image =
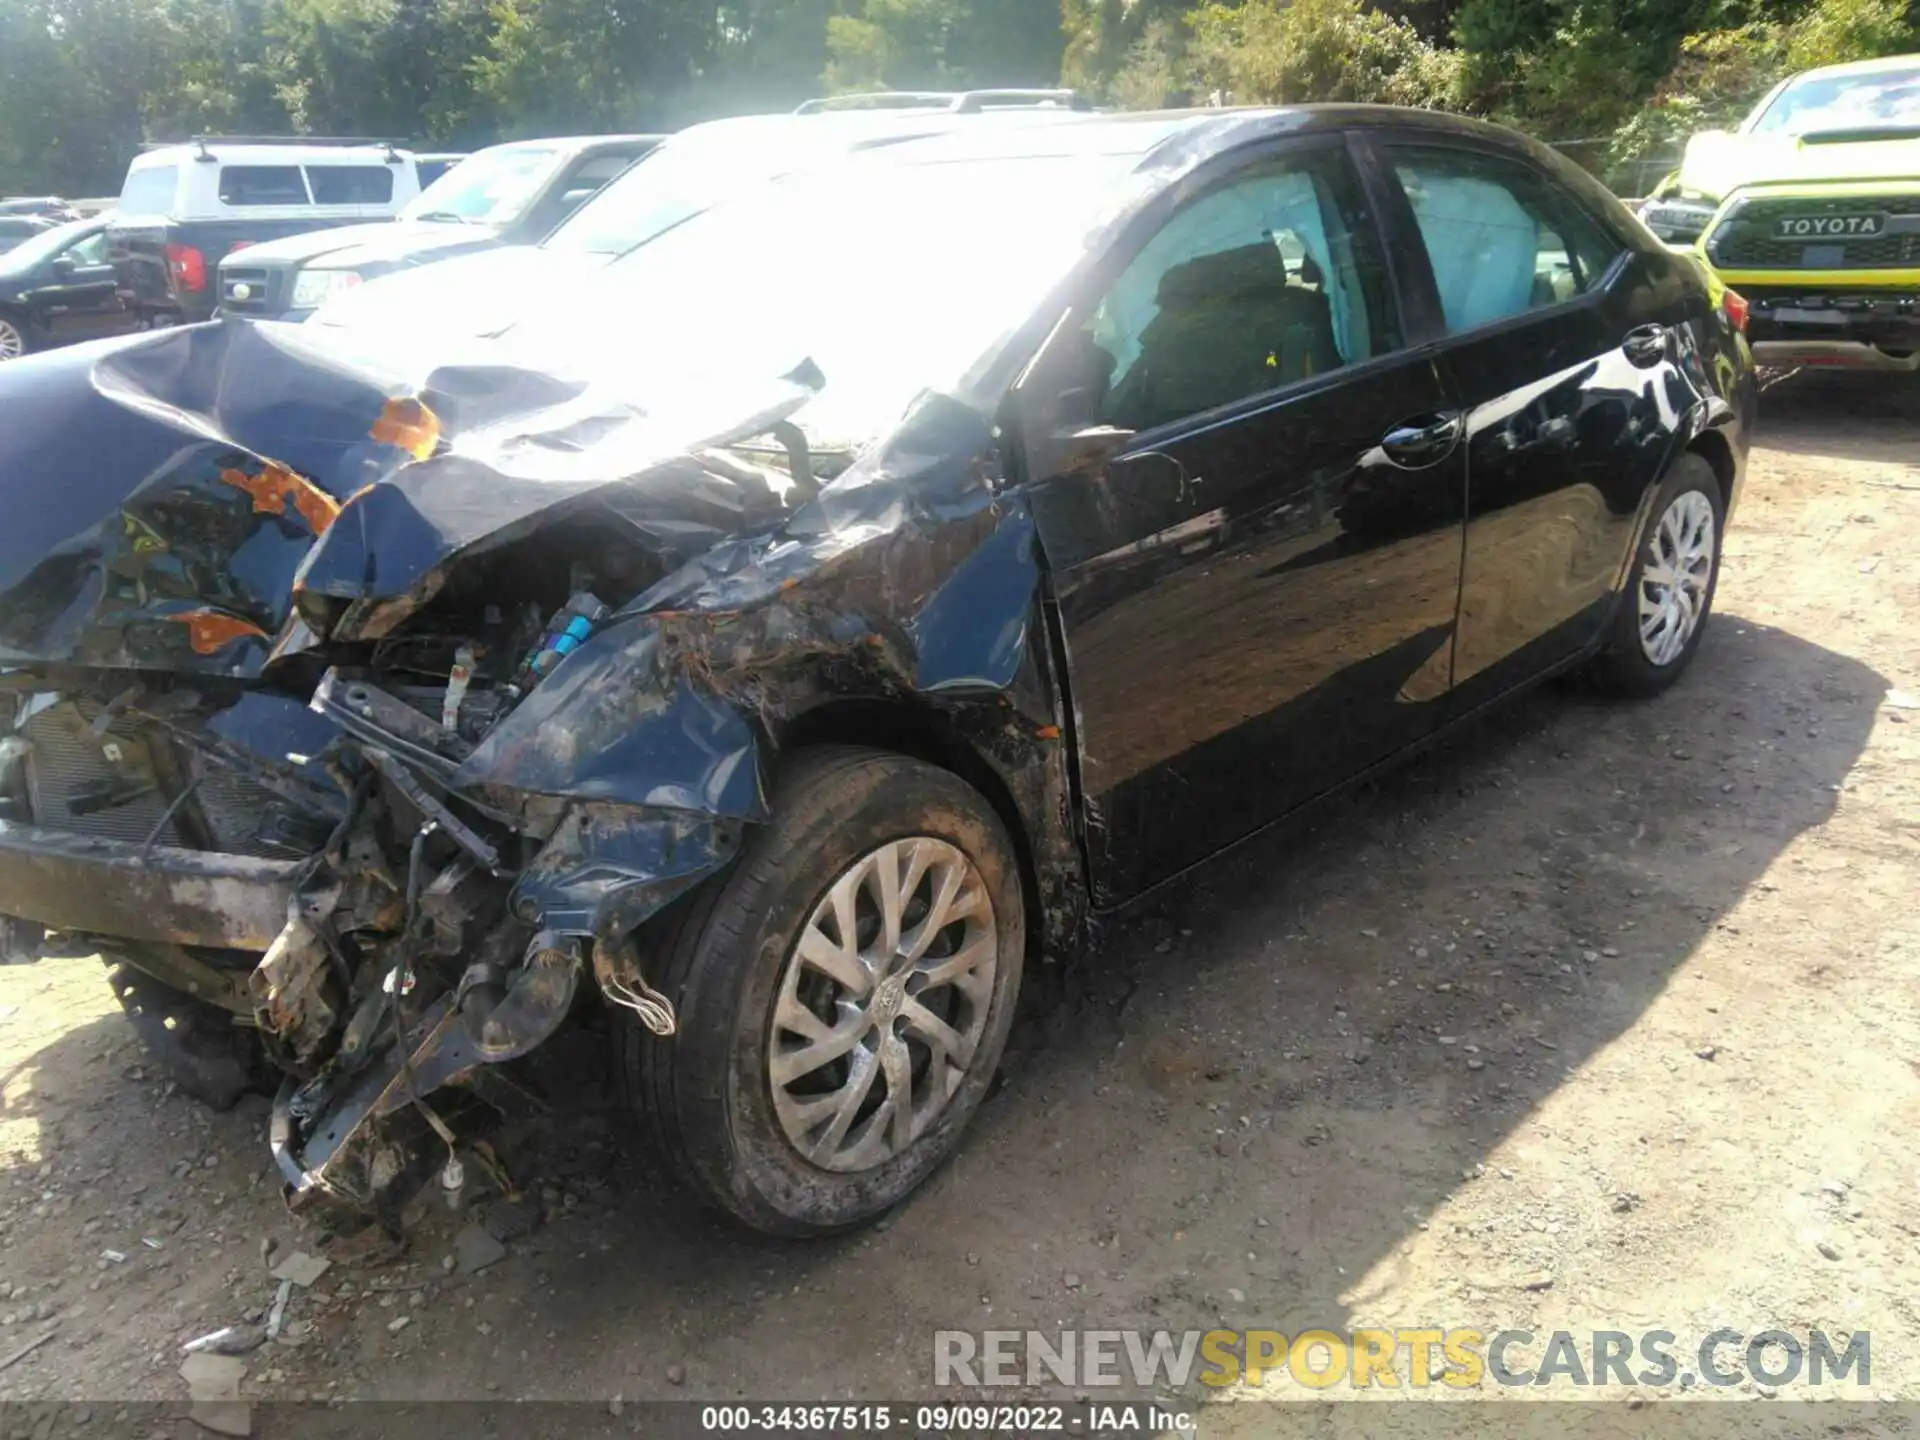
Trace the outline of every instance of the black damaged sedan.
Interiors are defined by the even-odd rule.
[[[238,319],[30,358],[0,372],[0,907],[16,945],[53,928],[100,950],[177,1075],[210,1099],[276,1088],[270,1142],[292,1198],[381,1214],[525,1093],[523,1059],[569,1022],[607,1033],[635,1110],[665,1164],[751,1227],[809,1235],[872,1220],[952,1153],[991,1081],[1027,966],[1079,947],[1094,919],[1548,675],[1579,668],[1619,695],[1652,696],[1678,679],[1702,642],[1755,404],[1742,303],[1661,244],[1585,174],[1510,131],[1423,112],[1337,107],[1110,117],[968,131],[743,192],[588,279],[564,313],[460,350],[423,355]]]

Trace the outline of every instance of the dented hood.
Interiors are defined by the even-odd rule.
[[[793,381],[762,377],[644,401],[591,381],[528,365],[478,345],[446,364],[368,355],[309,328],[232,320],[32,357],[0,369],[0,574],[0,666],[32,662],[254,676],[297,621],[296,592],[347,602],[393,602],[396,614],[419,604],[460,555],[527,532],[555,509],[593,494],[610,497],[622,522],[666,536],[683,553],[697,553],[735,529],[687,454],[758,433],[803,406],[812,393]],[[376,634],[379,603],[353,611]]]

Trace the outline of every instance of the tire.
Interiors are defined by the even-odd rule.
[[[248,1090],[268,1088],[257,1038],[251,1031],[235,1025],[230,1015],[213,1005],[175,990],[127,963],[109,955],[109,983],[146,1048],[163,1073],[183,1091],[217,1111],[229,1111]]]
[[[36,923],[0,913],[0,965],[23,964],[31,963],[39,958],[41,945],[44,938],[44,929]]]
[[[1717,475],[1703,457],[1687,452],[1676,461],[1656,494],[1647,531],[1636,553],[1625,592],[1589,674],[1598,690],[1623,697],[1652,697],[1675,683],[1690,665],[1707,627],[1722,561],[1725,509]],[[1684,568],[1695,579],[1674,587],[1660,584],[1656,567],[1669,565],[1678,553],[1673,542],[1695,532],[1696,523],[1707,519],[1704,576],[1696,564]],[[1675,598],[1665,627],[1643,616],[1643,605],[1659,611],[1658,597],[1672,591]],[[1689,607],[1693,614],[1682,635],[1677,631]],[[1653,630],[1643,634],[1643,621]]]
[[[947,771],[889,752],[838,747],[800,752],[774,789],[772,822],[753,831],[736,865],[699,891],[651,937],[649,964],[678,1011],[678,1034],[664,1041],[645,1032],[624,1010],[614,1035],[625,1091],[667,1168],[749,1228],[776,1235],[819,1236],[873,1222],[907,1196],[953,1152],[993,1078],[1014,1016],[1027,937],[1016,854],[998,817],[979,793]],[[885,857],[929,877],[906,898],[897,926],[903,942],[890,951],[875,933]],[[863,967],[864,996],[797,955],[803,935],[842,972],[850,947],[904,968],[876,985]],[[907,960],[938,883],[952,875],[957,897],[923,957]],[[951,1063],[925,1039],[929,1010],[946,1025]],[[856,914],[854,947],[840,937],[836,895]],[[863,1025],[859,1039],[823,1066],[814,1058]],[[961,978],[941,983],[935,968],[950,961]],[[806,1036],[783,1021],[805,1021]]]
[[[35,348],[33,329],[21,315],[0,309],[0,363],[32,353]]]

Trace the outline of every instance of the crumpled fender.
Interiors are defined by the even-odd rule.
[[[989,420],[955,399],[929,395],[890,443],[873,452],[775,531],[722,543],[657,583],[559,666],[469,757],[454,780],[500,803],[521,792],[583,799],[515,889],[516,915],[552,929],[615,938],[734,857],[745,825],[766,819],[766,773],[791,733],[817,708],[855,702],[898,706],[967,747],[997,776],[1018,812],[1057,941],[1078,925],[1080,860],[1073,826],[1061,701],[1041,616],[1042,556],[1024,499],[1000,488],[997,446]]]

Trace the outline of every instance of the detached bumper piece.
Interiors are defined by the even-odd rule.
[[[77,931],[166,944],[264,951],[284,927],[300,863],[89,837],[0,821],[0,913],[24,918],[52,930]]]

